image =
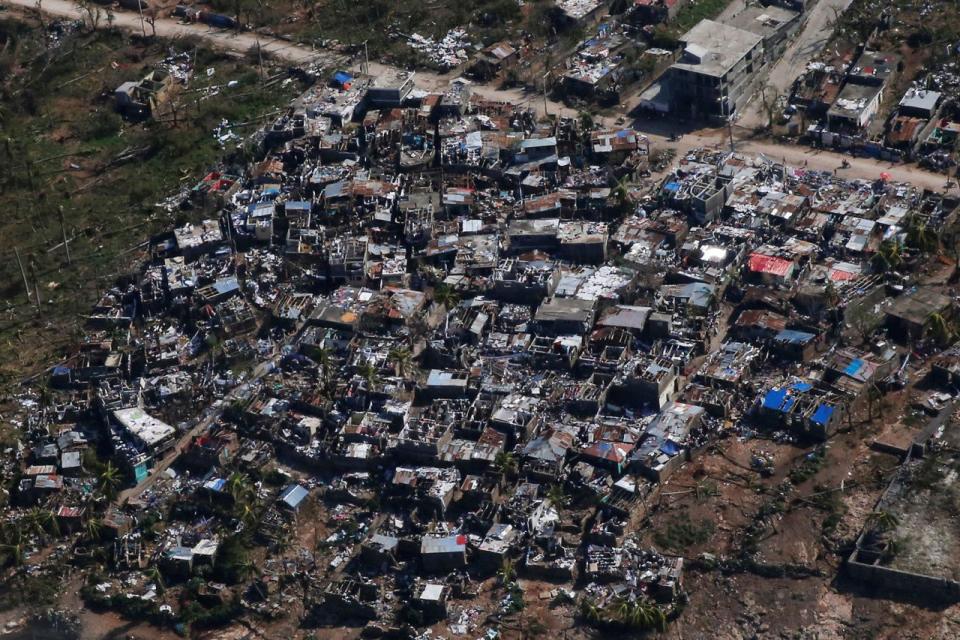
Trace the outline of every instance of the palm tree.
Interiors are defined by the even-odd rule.
[[[329,392],[330,383],[333,377],[332,364],[332,352],[329,347],[323,346],[318,349],[315,355],[315,359],[321,370],[321,384],[325,392]]]
[[[9,522],[3,525],[2,531],[0,531],[0,538],[3,542],[0,545],[0,551],[5,556],[5,560],[10,562],[15,566],[20,566],[24,560],[24,552],[23,531],[19,524],[15,522]]]
[[[500,570],[499,569],[498,576],[502,585],[508,585],[513,582],[516,576],[516,570],[513,562],[509,557],[504,557]]]
[[[39,536],[44,536],[51,532],[54,535],[59,535],[59,525],[55,516],[51,511],[37,507],[33,507],[28,513],[25,519],[27,526],[27,531],[34,533]]]
[[[363,380],[366,393],[369,403],[373,391],[379,379],[378,371],[377,369],[370,360],[364,359],[357,368],[357,372]]]
[[[924,254],[936,248],[938,243],[937,239],[930,231],[926,224],[916,216],[911,216],[908,225],[907,239],[910,244],[918,249]]]
[[[889,512],[880,510],[872,512],[867,519],[867,523],[871,529],[883,532],[895,529],[899,524],[899,518],[895,515]]]
[[[413,363],[413,359],[411,351],[405,347],[395,347],[390,350],[388,354],[388,361],[393,362],[396,376],[406,378],[412,369]]]
[[[875,270],[882,272],[891,269],[896,269],[902,262],[901,250],[900,245],[896,240],[887,240],[882,242],[876,254],[873,259]]]
[[[696,483],[694,490],[697,501],[702,501],[709,497],[720,495],[718,488],[714,483],[704,480]]]
[[[595,601],[589,598],[583,598],[580,602],[579,610],[582,618],[589,623],[594,624],[602,620],[603,614],[602,610]]]
[[[244,473],[234,472],[228,478],[226,484],[227,491],[236,504],[247,503],[247,498],[251,495],[252,491],[250,486],[248,477]]]
[[[834,307],[838,301],[839,297],[835,286],[832,281],[828,281],[824,289],[824,295],[827,302],[829,306]]]
[[[630,617],[632,609],[632,604],[626,597],[621,597],[616,600],[612,606],[612,611],[616,619],[624,623],[628,621]]]
[[[443,284],[438,284],[433,291],[433,299],[436,304],[444,306],[448,310],[452,309],[459,301],[459,296],[450,286]]]
[[[645,607],[647,610],[647,615],[651,623],[650,627],[662,633],[666,631],[667,623],[667,617],[663,610],[659,607],[651,603],[644,603],[639,606]]]
[[[146,579],[156,584],[157,592],[162,595],[165,591],[165,585],[163,579],[162,574],[157,566],[153,565],[145,571],[145,575]]]
[[[237,517],[247,526],[251,526],[256,522],[257,514],[253,506],[246,502],[240,503],[237,513]]]
[[[515,476],[518,470],[518,464],[513,454],[501,451],[496,456],[494,462],[494,466],[501,476],[501,481],[504,481]]]
[[[568,503],[568,497],[565,492],[563,486],[559,484],[552,484],[547,493],[547,501],[553,506],[558,509],[562,509]]]
[[[115,499],[117,493],[117,489],[121,482],[121,477],[119,469],[113,466],[112,461],[108,461],[99,474],[100,489],[107,497],[111,501]]]
[[[257,568],[256,564],[248,559],[246,559],[236,565],[235,566],[235,570],[238,581],[244,581],[256,572]]]
[[[950,342],[954,335],[954,332],[950,325],[941,313],[934,313],[930,318],[931,329],[935,338],[939,344],[944,345]]]
[[[102,530],[102,521],[96,518],[89,518],[86,522],[84,526],[83,538],[90,543],[98,541],[100,539]]]
[[[628,176],[626,175],[619,180],[618,180],[613,193],[617,203],[618,211],[622,214],[629,212],[631,204],[630,199],[628,185]]]

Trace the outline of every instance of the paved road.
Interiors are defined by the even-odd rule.
[[[824,48],[833,31],[832,23],[836,11],[845,11],[853,0],[819,0],[807,14],[805,22],[800,33],[788,47],[784,54],[770,70],[766,84],[775,88],[779,95],[787,95],[793,83],[804,69],[809,61]],[[755,95],[753,99],[746,107],[739,122],[742,126],[753,127],[766,125],[767,118],[763,113],[760,97]]]

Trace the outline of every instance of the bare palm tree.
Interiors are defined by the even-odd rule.
[[[357,368],[357,372],[363,380],[368,403],[372,402],[372,394],[379,381],[379,374],[377,369],[371,361],[364,359]]]
[[[101,520],[97,518],[90,518],[84,523],[83,539],[91,543],[99,541],[101,537],[103,524]]]
[[[162,574],[157,566],[153,565],[147,569],[144,574],[147,580],[153,582],[156,586],[158,593],[162,595],[165,591],[165,585]]]
[[[603,617],[603,610],[597,605],[596,601],[590,598],[584,598],[580,601],[579,608],[580,616],[587,622],[593,624],[600,622]]]
[[[956,334],[946,319],[941,313],[933,313],[930,318],[930,322],[931,330],[935,339],[939,344],[944,345],[948,344]]]
[[[249,478],[244,473],[238,472],[233,472],[228,478],[226,484],[227,491],[233,499],[235,503],[239,504],[246,503],[251,495],[252,489],[249,482]]]
[[[393,363],[396,376],[407,378],[411,371],[413,366],[413,357],[411,351],[405,347],[394,347],[388,354],[387,360]]]
[[[867,523],[870,528],[883,532],[895,529],[900,523],[899,518],[894,514],[888,511],[880,510],[871,512],[867,518]]]
[[[494,466],[500,475],[502,482],[514,477],[518,471],[518,464],[514,455],[507,452],[499,452],[496,456],[494,462]]]
[[[436,304],[444,306],[448,310],[452,309],[459,301],[459,296],[450,286],[443,284],[438,284],[433,291],[433,300]]]
[[[13,522],[9,522],[4,524],[0,533],[0,552],[5,557],[5,561],[10,563],[16,566],[20,566],[24,560],[24,549],[23,530],[19,523]]]
[[[113,465],[112,461],[108,461],[99,474],[99,488],[109,500],[115,499],[117,494],[117,490],[120,485],[122,480],[120,470]]]
[[[549,503],[557,509],[561,509],[566,506],[569,500],[562,485],[558,484],[552,484],[547,493],[547,499]]]

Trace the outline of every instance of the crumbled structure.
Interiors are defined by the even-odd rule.
[[[233,603],[266,618],[288,615],[332,623],[359,619],[372,637],[406,626],[458,629],[512,610],[525,594],[513,576],[557,582],[553,598],[562,607],[570,590],[602,607],[618,602],[670,612],[683,597],[683,560],[640,545],[634,531],[649,508],[726,433],[821,441],[870,404],[876,390],[911,375],[898,342],[931,354],[950,337],[956,300],[935,284],[914,288],[883,266],[894,244],[914,264],[915,220],[934,233],[943,229],[957,202],[887,181],[857,181],[717,149],[691,149],[658,180],[639,177],[648,152],[645,139],[631,129],[586,129],[571,118],[542,124],[525,108],[484,101],[463,82],[432,94],[414,91],[412,74],[399,72],[366,78],[340,72],[308,91],[256,138],[256,159],[246,167],[219,168],[182,206],[200,208],[196,221],[152,238],[145,263],[104,292],[86,319],[84,340],[43,380],[54,399],[24,422],[30,433],[10,501],[53,508],[65,529],[83,529],[83,513],[101,512],[99,535],[110,541],[109,580],[151,565],[172,577],[170,608],[189,601],[186,589],[203,581],[202,601]],[[682,100],[706,114],[741,105],[776,27],[766,20],[765,35],[709,23],[687,34],[685,54],[670,73],[691,93]],[[116,483],[118,500],[89,500],[90,487]],[[945,357],[933,369],[939,379],[955,380],[957,368]],[[557,3],[582,20],[600,4]],[[496,573],[504,591],[492,601],[482,597]],[[249,575],[242,558],[267,558]]]

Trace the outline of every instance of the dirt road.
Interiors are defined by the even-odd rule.
[[[929,189],[941,190],[946,181],[944,176],[923,171],[912,166],[903,166],[789,145],[742,139],[748,129],[736,127],[737,151],[766,154],[774,159],[817,170],[834,171],[849,177],[877,179],[882,171],[889,173],[894,180],[910,182]],[[168,18],[155,20],[156,36],[171,39],[197,36],[219,49],[244,55],[259,45],[262,51],[276,58],[298,64],[318,63],[326,68],[356,67],[339,54],[260,36],[249,32],[238,33],[211,28],[201,24],[185,24]],[[770,82],[780,90],[788,88],[805,63],[828,39],[834,8],[845,9],[852,0],[820,0],[813,9],[802,32],[771,71]],[[631,125],[649,137],[654,147],[674,147],[681,154],[695,147],[725,143],[726,130],[704,129],[684,136],[680,141],[670,142],[667,137],[673,132],[672,125],[662,120],[648,121],[634,120]],[[529,106],[538,112],[577,117],[578,110],[543,98],[542,93],[515,89],[503,89],[489,85],[473,85],[473,92],[489,99]],[[56,16],[83,20],[86,14],[79,6],[67,0],[42,0],[42,12]],[[114,13],[114,26],[134,33],[151,32],[150,25],[142,25],[138,13],[119,11]],[[429,91],[443,89],[455,75],[418,72],[415,77],[416,86]],[[36,0],[0,0],[0,4],[30,11],[37,10]],[[373,76],[391,71],[391,66],[371,61],[368,70]],[[612,126],[620,114],[604,117],[595,115],[594,120],[603,126]],[[838,169],[845,157],[851,164],[850,169]],[[632,104],[626,101],[619,112],[628,113]],[[748,125],[746,113],[741,125]]]

